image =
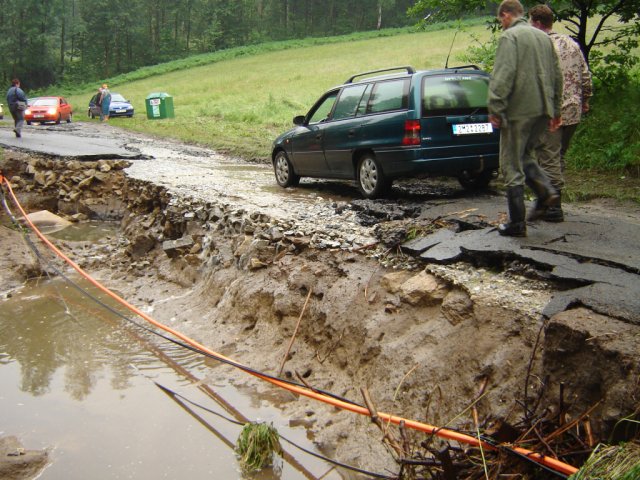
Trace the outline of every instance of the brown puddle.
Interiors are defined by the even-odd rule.
[[[192,402],[230,418],[229,406],[248,419],[272,422],[282,435],[313,451],[303,428],[290,428],[275,406],[256,401],[230,384],[216,385],[209,389],[229,405],[221,405],[203,390],[198,378],[204,378],[208,368],[202,357],[134,327],[80,293],[61,278],[29,285],[0,304],[0,406],[2,435],[16,435],[27,449],[48,449],[51,462],[39,479],[129,478],[136,479],[187,478],[191,479],[244,478],[233,450],[241,427],[193,405]],[[283,442],[283,447],[296,457],[281,463],[278,471],[269,470],[249,477],[263,480],[317,478],[331,470],[331,465],[300,452]],[[181,396],[174,401],[157,384]],[[342,478],[333,470],[325,479]]]

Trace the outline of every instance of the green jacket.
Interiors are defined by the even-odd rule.
[[[550,117],[561,117],[563,93],[563,77],[559,61],[551,40],[547,34],[529,25],[524,19],[520,18],[504,31],[499,40],[494,66],[489,87],[488,109],[491,114],[499,115],[505,127],[509,120],[545,116]]]

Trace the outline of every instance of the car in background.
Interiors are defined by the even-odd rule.
[[[33,122],[39,123],[54,122],[57,124],[64,120],[69,124],[72,120],[72,107],[64,97],[55,97],[37,97],[30,103],[24,113],[24,119],[29,126]]]
[[[111,93],[111,101],[109,111],[109,116],[112,117],[125,116],[131,118],[134,114],[134,106],[119,93]],[[96,102],[98,94],[95,94],[90,100],[88,108],[88,114],[89,118],[100,117],[100,107],[96,105]]]
[[[101,111],[101,107],[97,105],[97,100],[99,93],[96,93],[96,94],[92,96],[89,102],[87,114],[89,118],[95,118],[100,116]]]
[[[408,65],[352,75],[344,84],[328,90],[305,115],[296,116],[293,120],[295,127],[276,138],[272,148],[272,160],[276,181],[282,187],[296,186],[301,177],[348,179],[355,180],[364,198],[379,198],[387,193],[394,179],[425,174],[456,177],[465,189],[485,188],[498,173],[499,133],[489,122],[487,106],[489,74],[471,65],[463,67],[418,71]]]
[[[124,116],[131,117],[134,115],[134,108],[131,103],[120,94],[118,93],[111,93],[111,100],[109,112],[109,116],[112,117]]]

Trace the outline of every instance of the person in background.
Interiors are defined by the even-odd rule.
[[[6,97],[10,112],[14,121],[14,132],[16,137],[20,138],[22,129],[24,122],[24,111],[27,107],[27,98],[24,92],[20,87],[20,83],[19,79],[12,79],[12,85],[9,89]]]
[[[499,162],[507,192],[509,222],[498,226],[499,235],[526,237],[526,213],[524,201],[524,182],[534,191],[537,198],[536,204],[529,216],[530,221],[539,218],[549,206],[557,201],[558,195],[545,174],[535,160],[533,153],[548,125],[551,130],[556,130],[561,123],[562,89],[562,74],[557,56],[549,36],[531,26],[523,19],[524,11],[522,4],[517,0],[503,0],[498,9],[498,18],[504,30],[498,41],[494,68],[490,79],[488,101],[489,119],[494,128],[500,128],[500,145]]]
[[[555,131],[546,131],[539,146],[536,150],[536,156],[539,164],[547,174],[553,186],[558,192],[558,198],[543,214],[542,219],[553,222],[563,222],[564,216],[561,205],[561,192],[565,186],[564,175],[565,166],[564,157],[583,114],[589,111],[589,100],[592,95],[592,84],[591,75],[586,61],[579,46],[570,36],[553,32],[553,11],[546,5],[537,5],[529,10],[529,21],[532,26],[548,34],[552,41],[560,62],[563,75],[563,88],[562,121],[561,127]]]
[[[109,120],[109,112],[111,100],[111,94],[108,88],[108,84],[102,84],[102,93],[100,98],[101,100],[101,108],[102,110],[101,121],[105,121],[105,122]]]
[[[91,100],[90,103],[93,103],[92,110],[92,117],[95,117],[97,111],[98,114],[101,121],[103,120],[102,105],[102,87],[99,87],[97,92]]]

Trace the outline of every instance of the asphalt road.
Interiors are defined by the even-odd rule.
[[[99,130],[87,135],[78,133],[80,127],[73,123],[69,124],[65,123],[57,125],[25,125],[22,138],[16,138],[12,130],[12,121],[5,116],[4,123],[8,127],[0,129],[0,144],[5,147],[23,151],[37,152],[43,155],[59,157],[74,157],[82,159],[105,158],[135,158],[140,154],[125,150],[123,143],[109,136],[101,136]]]
[[[389,199],[371,202],[361,200],[355,187],[348,182],[304,180],[298,188],[285,190],[276,186],[270,166],[253,164],[226,157],[206,149],[131,133],[105,124],[86,122],[48,126],[28,125],[19,140],[13,135],[11,123],[6,120],[0,129],[0,146],[65,159],[127,158],[133,161],[127,175],[164,186],[176,195],[214,202],[221,200],[236,207],[289,219],[307,229],[331,229],[338,236],[349,236],[362,244],[374,240],[374,226],[391,220],[411,218],[423,223],[436,218],[452,219],[458,228],[444,229],[404,244],[404,250],[426,262],[449,263],[468,260],[474,263],[501,262],[516,260],[532,265],[552,279],[567,284],[567,290],[555,296],[546,311],[549,315],[573,305],[585,305],[599,312],[640,325],[640,209],[636,206],[621,207],[604,203],[574,204],[565,205],[565,223],[534,222],[528,225],[528,237],[517,239],[500,237],[494,227],[506,214],[506,199],[497,191],[472,194],[463,191],[456,183],[425,179],[397,183]]]

